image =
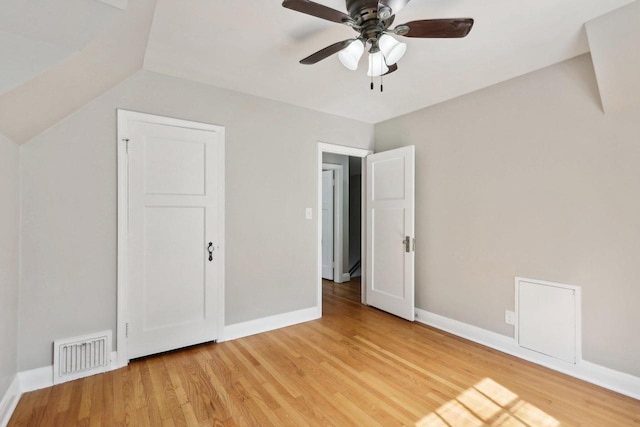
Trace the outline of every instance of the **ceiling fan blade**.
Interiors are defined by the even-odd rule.
[[[394,72],[398,70],[398,68],[397,64],[393,64],[387,67],[390,69],[385,73],[382,75],[385,76]]]
[[[412,21],[397,27],[400,31],[395,33],[406,37],[423,38],[461,38],[466,36],[470,31],[474,23],[473,18],[455,18],[451,19],[440,19]],[[408,30],[405,34],[402,27],[408,27]]]
[[[343,24],[346,23],[352,23],[353,19],[344,13],[320,4],[307,0],[284,0],[282,4],[283,7],[303,13],[323,19]]]
[[[342,41],[333,44],[305,58],[300,61],[301,64],[310,65],[314,64],[336,53],[350,45],[350,44],[357,39],[350,39]]]
[[[378,0],[378,9],[381,9],[383,7],[387,7],[391,10],[394,15],[398,13],[402,8],[408,4],[410,0]]]

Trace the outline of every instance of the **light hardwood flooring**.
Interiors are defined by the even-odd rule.
[[[359,303],[359,283],[339,284],[324,282],[324,315],[322,319],[221,344],[207,344],[134,361],[126,368],[24,394],[8,426],[210,426],[214,425],[287,426],[325,425],[348,426],[409,425],[430,426],[640,426],[640,402],[419,324],[410,323]]]

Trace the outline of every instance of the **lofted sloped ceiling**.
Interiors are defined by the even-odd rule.
[[[328,45],[356,35],[350,28],[284,9],[278,0],[1,0],[0,5],[0,51],[3,61],[0,71],[0,130],[18,143],[26,141],[141,68],[152,71],[251,94],[371,123],[379,122],[462,95],[584,53],[589,50],[584,29],[585,22],[632,2],[628,0],[532,0],[517,2],[506,0],[412,0],[396,17],[396,24],[418,19],[473,17],[476,25],[465,39],[403,39],[409,47],[396,72],[384,78],[384,92],[370,90],[364,57],[357,71],[350,71],[341,66],[335,55],[313,66],[300,65],[299,60]],[[322,4],[345,11],[344,0],[317,0]]]
[[[57,21],[48,28],[39,27],[39,39],[56,46],[59,33],[62,40],[69,40],[70,48],[54,61],[50,61],[29,80],[0,95],[0,131],[17,143],[24,143],[142,68],[143,59],[156,0],[131,0],[127,2],[110,0],[8,0],[17,3],[23,2],[34,6],[25,10],[17,10],[12,18],[26,22],[42,13],[41,22]],[[1,58],[12,63],[21,52]],[[0,0],[0,16],[10,3]],[[97,28],[93,26],[92,21],[102,23]],[[71,28],[60,26],[60,20]],[[1,74],[0,81],[5,81],[5,75]],[[19,26],[12,30],[15,35]],[[82,35],[75,32],[82,30]]]
[[[95,0],[48,0],[44,1],[30,0],[1,0],[0,5],[0,81],[0,94],[5,93],[32,78],[75,53],[82,50],[115,21],[124,12]]]

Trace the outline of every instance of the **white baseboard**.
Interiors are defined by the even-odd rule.
[[[514,339],[497,333],[416,308],[416,321],[453,334],[508,354],[546,367],[614,391],[636,399],[640,399],[640,378],[586,361],[582,360],[575,364],[566,362],[520,347]]]
[[[20,385],[18,375],[16,374],[13,379],[9,387],[0,401],[0,427],[5,427],[8,423],[17,405],[21,395]]]
[[[345,282],[349,282],[351,277],[349,273],[343,273],[342,276],[342,281]]]
[[[53,365],[43,367],[21,372],[18,375],[20,383],[20,388],[22,393],[38,390],[53,386]]]
[[[223,336],[220,342],[232,340],[252,335],[277,329],[317,319],[321,317],[321,312],[318,306],[309,308],[244,322],[225,326]]]
[[[24,393],[41,389],[53,386],[53,365],[20,372],[18,375],[20,386],[20,391]],[[105,372],[111,371],[122,367],[117,364],[117,352],[111,352],[111,365]],[[87,376],[96,374],[99,372],[89,372]]]
[[[128,362],[122,365],[118,363],[118,358],[117,351],[113,351],[111,354],[111,363],[109,371],[111,371],[125,367],[128,365]]]

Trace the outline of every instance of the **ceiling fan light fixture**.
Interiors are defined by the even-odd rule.
[[[400,25],[392,30],[394,34],[398,35],[403,36],[409,33],[410,29],[410,27],[406,25]]]
[[[360,40],[355,40],[344,49],[343,49],[338,53],[338,57],[340,61],[344,66],[350,70],[356,70],[361,57],[362,57],[364,50],[364,43]]]
[[[399,42],[392,37],[384,33],[379,39],[379,47],[385,58],[387,64],[392,65],[396,63],[400,60],[405,53],[408,46],[404,43]]]
[[[388,72],[389,70],[388,66],[386,65],[384,57],[382,51],[377,51],[377,52],[369,54],[369,66],[367,75],[370,77],[377,77],[382,75]]]
[[[391,17],[392,16],[392,12],[390,8],[386,6],[382,6],[378,11],[378,17],[383,20],[385,20]]]

